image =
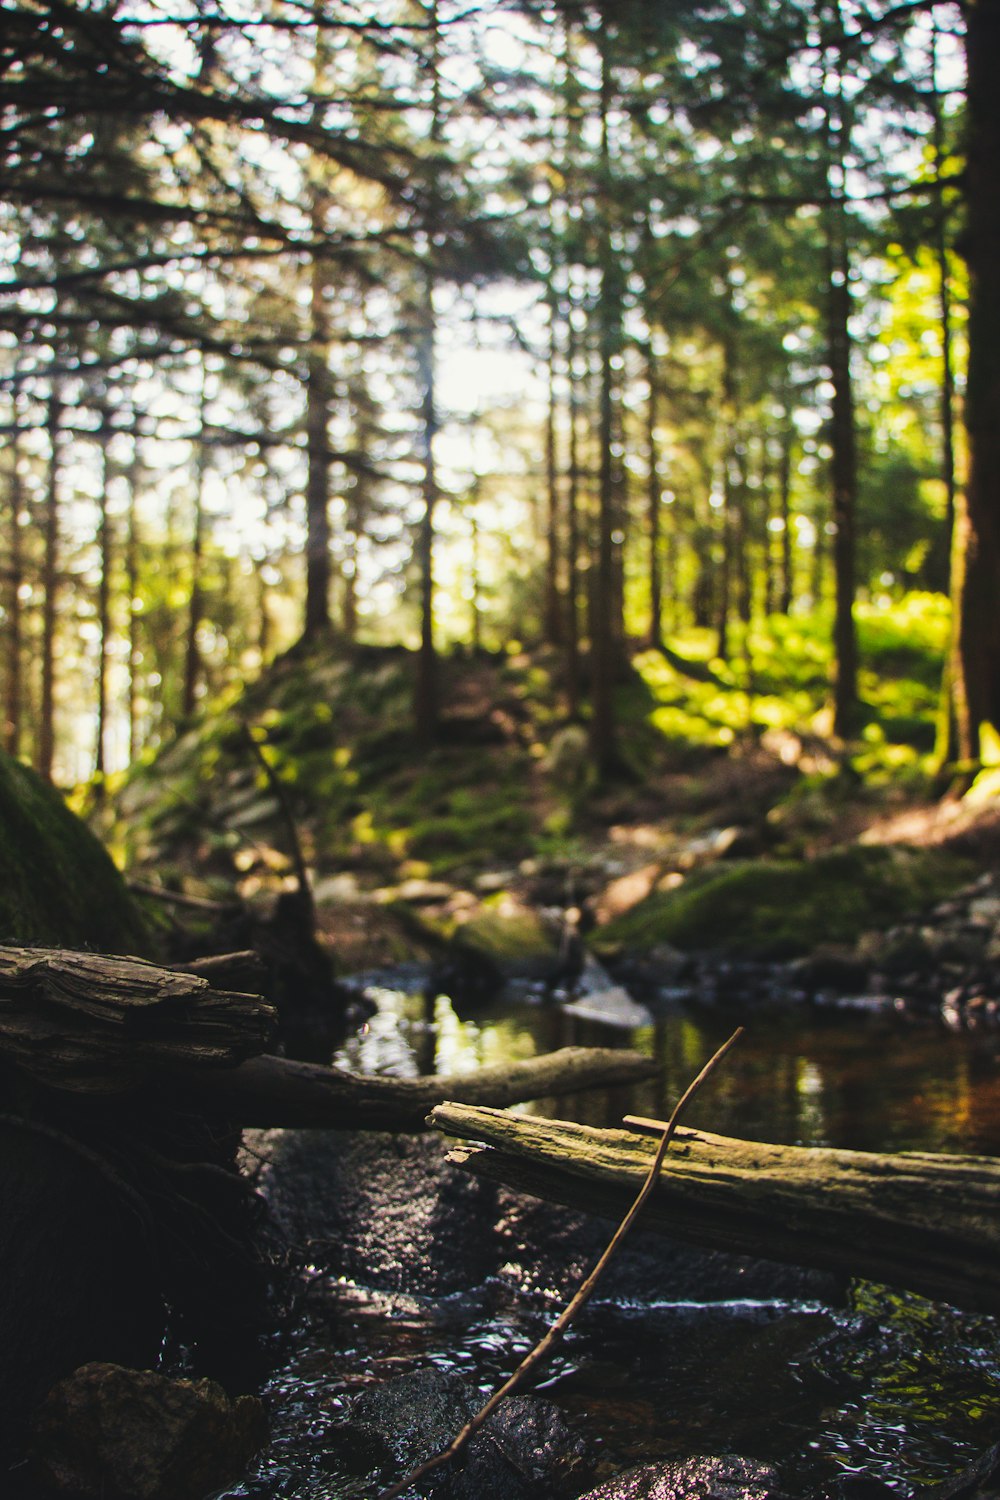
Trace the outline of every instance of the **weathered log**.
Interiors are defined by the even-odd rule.
[[[646,1209],[644,1224],[697,1245],[869,1278],[970,1309],[1000,1313],[1000,1162],[991,1158],[911,1152],[889,1154],[769,1145],[681,1128],[665,1160],[658,1185]],[[532,1194],[614,1219],[630,1205],[655,1150],[656,1142],[625,1130],[598,1130],[569,1122],[510,1116],[494,1110],[449,1103],[433,1110],[430,1123],[448,1135],[484,1145],[465,1145],[450,1152],[450,1160],[468,1170]]]
[[[49,1086],[85,1092],[114,1093],[132,1089],[171,1068],[231,1067],[263,1050],[273,1032],[274,1008],[260,996],[216,989],[204,977],[174,972],[138,959],[53,950],[0,947],[0,1055]]]
[[[267,1056],[255,1057],[230,1070],[188,1080],[185,1087],[201,1109],[225,1115],[245,1126],[361,1129],[414,1132],[426,1129],[429,1110],[448,1099],[499,1107],[537,1098],[558,1096],[641,1081],[657,1074],[656,1063],[638,1053],[606,1049],[570,1047],[515,1063],[490,1066],[463,1074],[401,1078],[355,1074],[346,1070]]]

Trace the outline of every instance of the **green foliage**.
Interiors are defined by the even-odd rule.
[[[807,861],[745,861],[711,866],[693,875],[678,888],[654,894],[600,932],[602,951],[623,947],[646,950],[665,942],[684,950],[713,949],[749,957],[778,960],[806,953],[823,943],[850,943],[868,929],[884,927],[948,893],[969,876],[968,864],[937,852],[892,851],[856,846]]]
[[[41,781],[30,769],[0,752],[0,940],[34,945],[80,947],[115,953],[149,954],[151,940],[142,917],[114,863],[93,833],[69,810],[59,793]]]

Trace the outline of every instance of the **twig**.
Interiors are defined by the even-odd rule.
[[[129,880],[127,883],[130,890],[137,894],[161,900],[166,903],[198,910],[218,913],[229,912],[239,908],[240,902],[236,899],[225,902],[172,890],[163,886],[136,880]]]
[[[716,1052],[683,1094],[666,1123],[657,1122],[662,1132],[656,1153],[639,1193],[594,1267],[555,1322],[508,1379],[467,1423],[447,1447],[423,1463],[390,1488],[379,1493],[375,1500],[398,1500],[412,1486],[441,1466],[459,1455],[500,1404],[522,1386],[533,1371],[545,1358],[592,1296],[602,1275],[635,1223],[654,1188],[665,1155],[683,1112],[721,1061],[744,1032],[741,1026]]]
[[[290,853],[300,895],[307,911],[312,915],[314,906],[311,884],[297,826],[286,787],[274,767],[265,755],[249,724],[244,722],[243,729],[246,742],[260,767],[263,771],[269,787],[277,802],[280,814],[285,824],[290,846]]]

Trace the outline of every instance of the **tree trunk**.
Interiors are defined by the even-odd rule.
[[[646,348],[646,365],[648,389],[646,424],[647,492],[649,610],[648,644],[655,647],[663,638],[661,546],[659,453],[657,436],[658,416],[658,393],[656,365],[651,342]]]
[[[98,504],[99,508],[98,538],[99,562],[97,612],[98,618],[97,713],[95,729],[94,767],[95,792],[98,797],[103,797],[107,760],[107,743],[109,708],[109,671],[111,626],[110,611],[113,541],[109,491],[111,474],[108,451],[112,435],[109,410],[104,405],[100,411],[101,424],[98,437],[100,459]]]
[[[427,238],[422,276],[422,300],[416,358],[421,397],[421,433],[423,480],[423,508],[417,536],[416,555],[420,586],[420,633],[414,701],[415,728],[420,741],[426,744],[434,739],[438,726],[438,666],[434,635],[435,618],[434,571],[435,514],[439,493],[435,444],[439,424],[436,382],[436,340],[437,330],[435,296],[437,277],[434,261],[439,223],[436,183],[431,183],[424,231]],[[440,32],[437,0],[430,0],[426,9],[431,93],[430,147],[435,156],[443,139],[443,125],[440,68]]]
[[[10,488],[9,573],[7,595],[6,670],[3,744],[8,753],[15,757],[19,756],[21,745],[23,685],[22,668],[23,642],[23,616],[21,590],[24,580],[24,564],[21,514],[25,502],[19,464],[18,434],[15,429],[10,448]]]
[[[957,504],[954,556],[957,563],[953,592],[957,632],[952,684],[960,758],[972,762],[980,760],[980,730],[987,724],[1000,734],[1000,612],[997,608],[997,589],[1000,578],[1000,275],[1000,90],[996,85],[1000,63],[1000,0],[978,0],[966,10],[968,143],[966,174],[967,212],[967,254],[970,282],[969,311],[969,357],[966,404],[969,451],[969,471],[964,504]]]
[[[666,1158],[643,1220],[646,1226],[706,1247],[866,1277],[984,1312],[1000,1313],[1000,1162],[990,1158],[910,1152],[891,1155],[748,1142],[681,1128]],[[610,1218],[622,1218],[647,1172],[657,1141],[624,1131],[599,1130],[567,1122],[510,1116],[494,1111],[448,1103],[433,1110],[430,1123],[450,1135],[487,1144],[453,1150],[450,1160],[476,1173],[533,1194]]]
[[[195,461],[190,560],[191,574],[185,640],[181,709],[182,719],[188,720],[194,713],[201,670],[199,635],[204,613],[205,487],[208,463],[208,451],[206,437],[206,411],[205,374],[203,370],[199,428]]]
[[[140,545],[138,510],[138,497],[141,463],[138,437],[132,433],[132,453],[128,471],[128,510],[125,565],[128,600],[127,630],[128,634],[128,685],[127,690],[128,752],[130,764],[134,763],[140,751],[139,696],[140,648],[139,567]]]
[[[333,381],[329,365],[330,321],[326,298],[330,287],[329,271],[319,252],[314,252],[311,265],[310,304],[310,342],[306,398],[307,477],[306,482],[306,594],[303,634],[311,639],[326,630],[330,623],[330,527],[329,508],[330,474],[329,420],[333,397]],[[313,232],[317,238],[323,233],[325,200],[318,191],[312,210]]]
[[[47,432],[49,444],[49,458],[44,515],[44,544],[42,582],[41,694],[38,739],[36,750],[36,769],[45,780],[52,781],[54,752],[55,674],[56,640],[59,576],[61,456],[60,452],[62,403],[57,381],[54,377],[47,405]]]
[[[835,612],[833,638],[834,656],[834,733],[849,739],[858,729],[857,644],[854,611],[856,584],[856,520],[858,487],[855,409],[851,365],[850,319],[853,308],[850,284],[849,230],[847,213],[846,162],[850,152],[849,106],[844,95],[842,74],[845,43],[839,0],[834,8],[838,54],[830,81],[833,102],[827,104],[827,192],[830,200],[826,222],[827,324],[827,352],[833,389],[830,429]]]
[[[596,565],[592,582],[593,601],[590,650],[592,715],[590,729],[590,753],[599,778],[615,774],[620,764],[614,697],[623,634],[616,615],[617,529],[618,512],[613,448],[615,433],[615,356],[621,352],[620,278],[612,241],[612,195],[610,133],[611,92],[611,66],[606,23],[602,15],[600,36],[601,52],[601,132],[599,210],[600,293],[598,303],[599,375],[600,380],[598,425],[599,467]]]
[[[561,643],[563,631],[563,614],[559,583],[561,562],[560,533],[559,474],[557,446],[557,332],[559,312],[559,300],[554,284],[550,284],[548,301],[549,335],[547,358],[548,381],[545,448],[546,462],[545,581],[543,632],[546,643],[555,647]],[[554,276],[554,266],[550,266],[550,277]],[[554,247],[554,232],[549,238]]]

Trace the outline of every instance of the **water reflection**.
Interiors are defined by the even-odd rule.
[[[829,1014],[804,1008],[796,1012],[739,1017],[746,1033],[704,1094],[694,1102],[687,1123],[727,1134],[777,1142],[873,1150],[925,1150],[1000,1154],[1000,1079],[996,1039],[955,1034],[932,1022],[918,1024],[890,1015]],[[662,1117],[734,1026],[732,1013],[668,1011],[651,1024],[630,1032],[571,1016],[557,1006],[522,997],[466,1014],[446,995],[426,997],[419,989],[380,984],[366,990],[379,1007],[369,1024],[338,1053],[336,1062],[363,1071],[401,1076],[469,1071],[483,1065],[518,1060],[569,1045],[630,1046],[657,1060],[661,1077],[630,1088],[620,1087],[557,1100],[539,1101],[525,1108],[601,1126],[616,1125],[627,1111]]]

